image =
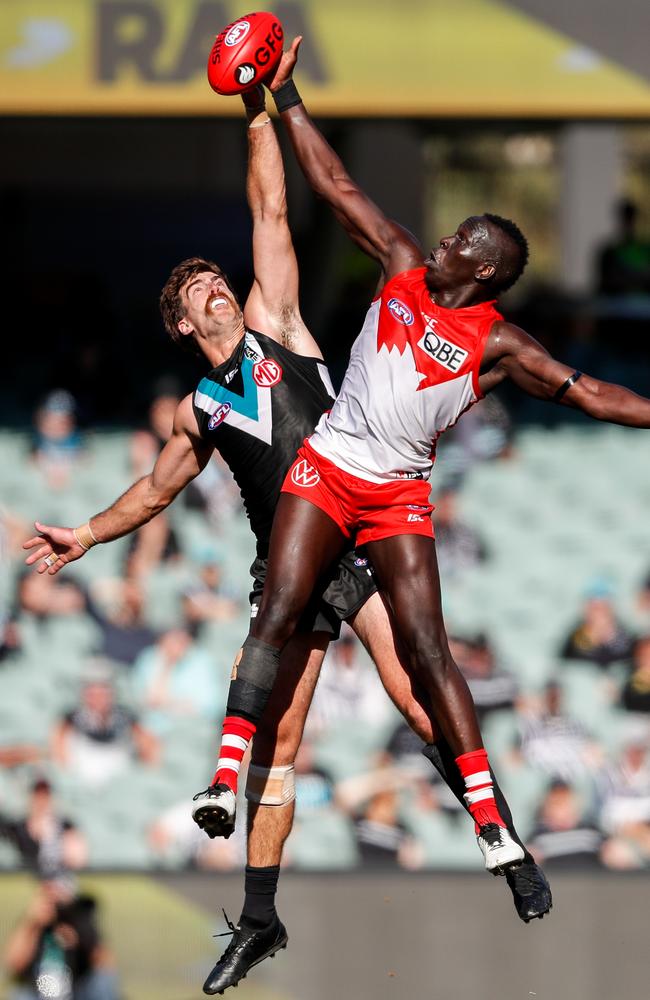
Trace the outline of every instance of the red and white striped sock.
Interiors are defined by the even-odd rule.
[[[223,723],[221,744],[217,768],[211,784],[223,783],[227,785],[236,795],[237,791],[238,776],[242,760],[250,742],[256,731],[256,725],[248,720],[235,716],[225,716]]]
[[[464,779],[467,791],[464,796],[468,809],[475,821],[475,831],[478,835],[480,827],[489,823],[495,823],[500,826],[507,827],[497,808],[495,799],[491,773],[487,753],[484,748],[464,754],[456,758],[456,763]]]

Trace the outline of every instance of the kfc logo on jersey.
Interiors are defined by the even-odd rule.
[[[428,322],[423,337],[418,343],[418,347],[440,365],[455,374],[460,370],[468,356],[469,352],[444,339],[433,331],[437,321],[425,316]]]
[[[250,22],[242,19],[233,25],[225,36],[225,45],[231,47],[236,45],[246,36],[250,29]]]
[[[414,321],[414,316],[412,312],[402,301],[394,297],[388,301],[387,306],[388,309],[397,321],[406,326],[411,326]]]
[[[208,423],[208,429],[211,431],[215,429],[224,421],[231,410],[233,406],[228,402],[223,402],[211,416]]]
[[[272,359],[266,358],[256,363],[253,368],[253,379],[258,386],[264,388],[270,388],[278,384],[282,379],[283,375],[283,371],[280,365]]]
[[[318,484],[320,480],[320,476],[316,469],[312,466],[303,458],[295,464],[292,470],[291,475],[292,482],[297,486],[306,488],[310,488]]]

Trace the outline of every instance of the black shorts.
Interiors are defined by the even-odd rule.
[[[342,622],[359,610],[377,588],[372,568],[367,559],[352,550],[343,556],[333,568],[321,581],[301,617],[296,632],[327,632],[334,640],[339,637]],[[251,606],[251,620],[257,616],[267,572],[267,559],[257,557],[250,568],[254,583],[249,598]]]

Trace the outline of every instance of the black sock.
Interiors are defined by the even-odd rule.
[[[276,918],[275,901],[280,870],[280,866],[254,867],[247,865],[245,871],[245,898],[244,905],[239,923],[252,928],[260,928],[267,927]]]
[[[464,797],[466,789],[464,780],[456,763],[454,755],[446,741],[441,738],[437,743],[426,745],[421,752],[436,768],[445,782],[458,800],[469,813]],[[511,836],[524,850],[524,862],[529,863],[535,863],[515,829],[512,815],[506,799],[499,786],[493,771],[491,769],[494,796],[498,811],[504,821]]]

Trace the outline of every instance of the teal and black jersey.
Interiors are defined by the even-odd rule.
[[[323,412],[332,406],[334,392],[326,365],[322,360],[298,355],[263,334],[248,330],[230,358],[207,374],[194,392],[193,404],[201,436],[218,450],[231,470],[240,489],[245,508],[257,541],[257,556],[263,558],[267,556],[273,517],[284,479],[304,438],[310,435]]]

